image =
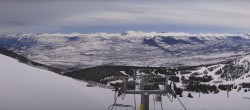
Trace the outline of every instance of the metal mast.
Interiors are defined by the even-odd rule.
[[[169,94],[175,95],[175,94],[168,85],[168,81],[170,77],[171,76],[175,75],[175,73],[165,74],[165,75],[160,77],[156,75],[152,71],[151,69],[133,69],[134,75],[133,77],[123,77],[123,86],[121,90],[121,93],[126,94],[140,94],[141,96],[141,110],[149,110],[149,95],[152,94],[156,94],[161,95],[171,93]],[[143,73],[138,72],[141,70],[149,70],[149,72],[147,73]]]

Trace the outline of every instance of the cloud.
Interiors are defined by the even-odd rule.
[[[250,1],[223,0],[219,1],[215,0],[163,0],[156,1],[148,0],[142,1],[126,0],[99,0],[87,1],[75,0],[71,1],[63,0],[5,0],[0,5],[0,32],[52,32],[65,31],[64,29],[74,28],[74,29],[78,28],[95,30],[95,26],[99,32],[101,27],[114,27],[118,28],[127,27],[141,27],[142,32],[145,29],[141,26],[151,26],[153,27],[158,25],[163,26],[172,26],[199,27],[204,26],[213,27],[222,27],[221,30],[228,28],[234,28],[240,30],[246,30],[250,29],[250,11],[249,13],[250,7],[248,5]]]

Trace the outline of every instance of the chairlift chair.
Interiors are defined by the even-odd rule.
[[[127,108],[127,109],[128,110],[128,108],[131,108],[132,110],[136,110],[135,109],[134,107],[130,105],[118,104],[115,103],[115,104],[110,105],[108,109],[109,110],[113,110],[114,106],[115,108],[118,107],[123,108]]]

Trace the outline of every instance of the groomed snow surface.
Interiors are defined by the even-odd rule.
[[[20,63],[14,59],[1,55],[0,56],[0,110],[107,110],[108,106],[113,103],[113,97],[114,93],[109,89],[100,88],[96,87],[87,87],[85,82],[78,81],[68,77],[63,76],[44,70],[36,68]],[[183,93],[184,98],[180,98],[188,110],[249,110],[250,106],[250,99],[245,99],[242,97],[250,97],[250,93],[241,91],[237,93],[235,89],[231,93],[228,99],[225,92],[221,92],[218,94],[208,94],[210,95],[201,94],[201,98],[198,98],[198,93],[191,93],[195,98],[187,98],[187,92]],[[178,100],[173,100],[175,101],[171,103],[164,95],[163,100],[163,106],[164,110],[183,110]],[[118,99],[118,103],[129,104],[134,105],[134,100],[133,95],[126,95],[125,100]],[[152,95],[150,95],[150,109],[154,110],[154,107]],[[140,97],[138,94],[136,97],[137,110],[139,110]],[[156,110],[161,110],[159,101],[156,105]]]

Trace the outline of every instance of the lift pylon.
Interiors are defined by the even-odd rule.
[[[136,68],[138,69],[133,69],[134,75],[130,77],[122,77],[123,83],[123,85],[120,91],[123,94],[140,94],[141,96],[141,104],[140,109],[145,110],[149,110],[149,95],[152,94],[156,94],[160,95],[169,94],[176,95],[168,85],[168,81],[171,76],[175,75],[175,73],[167,73],[167,69],[165,74],[156,74],[154,70],[153,72],[152,69],[144,69]]]

